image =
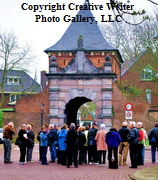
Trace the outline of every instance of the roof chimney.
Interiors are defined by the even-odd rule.
[[[45,75],[46,73],[46,71],[41,71],[41,86],[42,92],[46,87],[47,83],[47,79]]]

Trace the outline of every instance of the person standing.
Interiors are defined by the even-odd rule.
[[[57,139],[55,143],[56,152],[56,156],[57,162],[59,165],[61,162],[60,158],[57,158],[61,155],[60,154],[58,146],[58,133],[60,132],[61,128],[59,124],[55,124],[54,127],[55,131],[56,129],[57,135]]]
[[[25,160],[26,154],[26,146],[28,138],[27,135],[26,128],[26,124],[22,124],[21,128],[18,134],[18,137],[20,142],[19,146],[20,150],[20,157],[19,164],[24,165],[22,164],[26,164]]]
[[[131,166],[128,168],[137,168],[138,164],[138,145],[139,133],[137,128],[136,127],[136,123],[133,121],[132,120],[129,124],[129,126],[131,130],[127,138],[128,142],[129,142],[130,158],[131,162]]]
[[[48,135],[47,130],[45,125],[43,125],[42,128],[42,132],[40,134],[40,139],[41,153],[41,157],[42,155],[41,160],[41,165],[47,165],[50,163],[47,163],[47,156],[48,142]]]
[[[122,140],[119,134],[115,128],[111,128],[107,134],[106,135],[106,142],[108,146],[108,157],[109,165],[109,169],[118,169],[118,147],[120,143]]]
[[[101,124],[100,129],[97,133],[95,139],[97,143],[97,148],[99,160],[99,166],[105,166],[106,160],[107,145],[105,141],[107,132],[105,130],[105,124]]]
[[[95,164],[98,164],[98,160],[97,147],[95,138],[98,130],[97,128],[97,124],[95,123],[93,123],[91,128],[89,129],[88,134],[88,158],[89,164],[92,164],[93,161]]]
[[[60,151],[59,155],[58,160],[59,158],[62,165],[66,165],[66,158],[67,156],[66,155],[67,151],[66,153],[67,146],[66,142],[67,138],[67,125],[65,124],[61,127],[61,131],[59,131],[58,136],[58,143],[59,153]]]
[[[143,160],[144,154],[143,153],[144,151],[143,150],[145,142],[145,134],[143,129],[142,128],[142,124],[143,126],[142,122],[138,122],[137,124],[137,128],[139,131],[138,147],[138,167],[140,165],[144,165],[144,158]]]
[[[68,162],[67,169],[68,167],[69,169],[72,164],[72,158],[73,156],[74,164],[75,168],[78,168],[77,155],[78,157],[78,137],[76,129],[76,125],[73,123],[71,123],[70,128],[67,134],[67,148],[68,158]]]
[[[142,125],[142,129],[144,133],[144,142],[142,152],[142,161],[144,165],[145,154],[145,151],[146,141],[148,138],[148,136],[146,130],[144,129],[144,125]]]
[[[79,156],[79,165],[83,165],[82,164],[84,161],[84,145],[86,142],[86,138],[84,132],[84,127],[82,126],[78,128],[78,142]]]
[[[4,125],[3,132],[3,139],[4,155],[4,163],[13,163],[13,161],[11,161],[11,152],[12,146],[11,141],[13,137],[14,131],[14,124],[13,122],[9,122],[5,127]]]
[[[84,145],[84,154],[83,152],[84,156],[84,163],[87,164],[87,160],[88,148],[88,136],[89,126],[85,126],[87,127],[84,127],[84,132],[86,139],[86,141]]]
[[[152,163],[156,163],[156,149],[158,149],[158,123],[155,123],[155,127],[151,129],[148,135],[149,139],[149,142],[151,146],[151,151]],[[152,136],[154,136],[156,141],[155,143],[153,142],[152,144],[151,141]]]
[[[27,136],[28,136],[27,151],[27,157],[26,155],[27,162],[35,162],[32,160],[32,156],[34,144],[34,140],[35,136],[32,130],[32,125],[30,124],[29,123],[26,127]]]
[[[56,159],[56,148],[58,136],[56,129],[55,129],[53,124],[50,124],[49,127],[50,131],[48,135],[50,146],[50,156],[51,160],[48,162],[53,163],[54,163]]]
[[[120,134],[122,141],[119,146],[119,160],[118,164],[120,167],[123,163],[123,167],[124,166],[128,165],[126,164],[128,152],[129,146],[129,144],[127,140],[127,137],[130,131],[127,127],[128,124],[125,120],[122,124],[122,128],[120,129],[119,129],[118,133]]]

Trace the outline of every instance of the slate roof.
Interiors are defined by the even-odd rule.
[[[41,89],[39,84],[28,75],[28,74],[21,70],[10,70],[7,75],[7,77],[18,77],[20,80],[19,84],[13,85],[8,85],[7,82],[7,78],[5,81],[5,87],[4,89],[5,93],[14,92],[20,92],[24,91],[25,92],[34,93],[41,92]],[[3,71],[4,70],[0,70],[0,82],[2,81]],[[1,87],[0,90],[1,92]]]
[[[50,52],[56,52],[61,51],[59,52],[66,51],[76,51],[78,47],[77,45],[77,41],[80,34],[81,35],[83,36],[83,49],[86,51],[117,51],[118,54],[121,62],[123,62],[122,58],[118,50],[119,49],[114,48],[111,44],[108,43],[102,34],[97,24],[95,23],[91,24],[88,22],[72,22],[64,34],[58,42],[52,46],[44,50],[46,51],[43,51],[47,53]],[[94,17],[91,11],[89,10],[80,10],[77,15],[82,15],[82,17]]]

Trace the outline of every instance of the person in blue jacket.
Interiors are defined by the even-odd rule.
[[[40,134],[40,141],[41,151],[42,159],[41,164],[43,165],[47,165],[50,163],[47,163],[47,156],[48,142],[48,135],[47,130],[45,125],[43,125],[42,128],[42,132]]]
[[[105,140],[108,146],[108,154],[109,168],[112,169],[118,169],[118,148],[121,141],[122,141],[121,137],[115,128],[111,128],[107,134],[106,133],[106,138]]]
[[[59,152],[60,156],[60,160],[62,165],[66,165],[66,156],[67,152],[66,154],[67,146],[66,142],[67,138],[67,125],[65,124],[61,127],[61,131],[59,131],[58,136],[58,146],[59,150],[60,154]]]

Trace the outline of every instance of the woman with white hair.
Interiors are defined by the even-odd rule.
[[[107,145],[105,141],[107,131],[106,133],[105,128],[105,124],[101,124],[100,129],[97,133],[95,139],[97,142],[97,148],[99,159],[99,166],[105,166],[106,160]]]

